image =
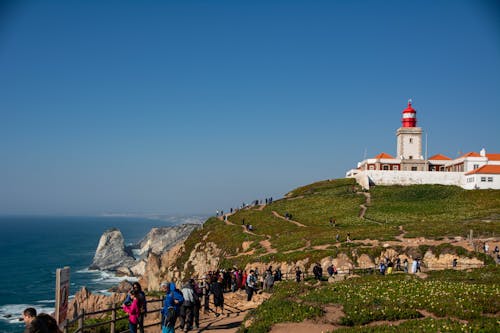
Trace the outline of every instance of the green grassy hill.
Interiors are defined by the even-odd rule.
[[[206,221],[203,228],[192,233],[185,243],[185,253],[177,259],[177,266],[181,268],[196,244],[212,242],[223,250],[221,268],[237,266],[241,267],[254,262],[284,262],[293,263],[306,258],[312,263],[329,256],[335,257],[341,252],[355,261],[351,255],[355,248],[357,255],[366,254],[376,259],[384,249],[381,245],[373,245],[373,241],[400,242],[402,234],[406,238],[422,237],[428,240],[444,240],[459,237],[466,238],[472,229],[475,238],[500,237],[500,190],[483,190],[467,191],[458,187],[433,185],[395,186],[377,186],[368,193],[361,191],[353,179],[339,179],[319,182],[298,188],[269,205],[245,208],[229,216],[227,223],[215,216]],[[390,276],[368,275],[331,284],[326,282],[317,284],[313,281],[298,284],[292,281],[285,281],[277,285],[273,296],[250,314],[252,325],[240,329],[249,332],[267,332],[274,323],[287,322],[300,322],[307,319],[321,320],[331,305],[342,308],[343,316],[335,323],[341,331],[372,332],[463,332],[490,332],[498,329],[500,314],[500,286],[498,279],[500,271],[489,256],[445,242],[435,246],[419,245],[413,254],[421,256],[430,248],[434,254],[447,253],[479,258],[489,265],[469,272],[448,270],[430,273],[426,281],[409,274],[395,274]],[[364,217],[360,217],[361,207],[364,203],[367,207]],[[255,229],[246,233],[243,221]],[[330,225],[329,220],[333,217],[336,221],[335,226]],[[354,242],[345,242],[348,233]],[[387,322],[399,321],[393,326],[387,326]],[[293,215],[290,221],[283,217],[288,214]],[[341,241],[335,241],[337,233]]]
[[[235,256],[244,251],[243,242],[251,243],[246,252],[254,251],[251,255],[241,255],[224,263],[229,267],[236,265],[240,267],[257,259],[264,262],[272,260],[290,262],[309,257],[313,260],[343,252],[349,253],[348,249],[354,247],[363,247],[359,244],[342,242],[339,247],[334,245],[337,233],[344,242],[348,232],[353,240],[393,240],[404,231],[406,237],[422,237],[438,239],[458,236],[467,237],[471,229],[476,237],[500,236],[500,191],[496,190],[466,191],[458,187],[433,185],[395,186],[379,186],[370,190],[371,202],[363,219],[359,217],[360,207],[367,199],[356,185],[354,179],[339,179],[318,182],[298,188],[287,194],[284,198],[264,207],[255,207],[239,210],[228,218],[228,224],[214,217],[205,222],[203,229],[193,233],[186,242],[186,256],[198,242],[213,242],[223,249],[225,256]],[[278,253],[267,254],[260,242],[267,239]],[[242,220],[255,228],[252,234],[243,232]],[[283,218],[287,213],[292,215],[292,220],[298,222],[304,226],[295,224]],[[332,227],[329,222],[330,217],[336,218],[336,226]],[[179,264],[185,261],[187,257],[179,257]]]

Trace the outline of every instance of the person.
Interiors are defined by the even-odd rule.
[[[399,256],[396,259],[396,265],[395,269],[396,271],[400,271],[402,270],[401,267],[401,260]]]
[[[263,288],[267,291],[271,291],[274,285],[274,278],[272,270],[272,266],[269,266],[269,267],[264,274],[264,284],[265,288]]]
[[[489,246],[487,242],[485,242],[484,245],[484,253],[487,254],[488,254],[489,250]]]
[[[161,289],[165,291],[166,295],[164,302],[164,305],[161,311],[162,318],[161,323],[162,329],[162,333],[174,333],[175,323],[180,312],[180,307],[184,300],[182,293],[178,290],[177,290],[174,282],[167,283],[166,281],[161,284]]]
[[[209,305],[210,285],[210,278],[208,275],[204,275],[201,282],[199,287],[200,287],[202,294],[202,298],[203,310],[204,314],[208,314],[210,309],[209,310]]]
[[[146,296],[141,286],[138,282],[134,282],[132,286],[133,290],[135,290],[138,292],[137,295],[138,304],[140,311],[140,313],[138,319],[138,325],[139,331],[140,333],[144,333],[144,317],[146,316],[147,312],[147,305]],[[131,302],[130,295],[127,295],[127,297],[125,301],[125,303]]]
[[[24,333],[49,333],[46,323],[41,320],[37,316],[37,312],[35,308],[29,307],[31,308],[26,308],[23,312],[23,320],[25,324],[25,328]]]
[[[315,277],[316,280],[321,281],[322,279],[322,274],[323,270],[320,264],[318,263],[316,263],[313,269],[313,273]]]
[[[334,265],[332,264],[327,267],[327,272],[329,275],[329,277],[333,277],[334,273]]]
[[[193,327],[194,314],[195,294],[192,285],[188,279],[184,285],[181,290],[184,300],[180,308],[180,328],[186,332],[192,329]]]
[[[454,258],[452,262],[452,267],[454,268],[458,267],[457,266],[458,261],[457,258]]]
[[[411,273],[415,274],[417,271],[418,259],[414,259],[412,263]]]
[[[387,274],[392,274],[394,264],[393,263],[389,258],[387,265]]]
[[[248,276],[247,275],[246,285],[247,301],[251,301],[253,294],[257,288],[257,281],[254,270],[250,270],[250,272]]]
[[[296,266],[295,271],[296,282],[300,282],[301,280],[301,278],[302,272],[298,266],[297,268]]]
[[[379,265],[379,270],[381,275],[385,275],[386,267],[385,263],[382,260]]]
[[[193,307],[194,323],[193,327],[196,329],[200,328],[199,327],[199,317],[201,306],[201,300],[203,296],[203,292],[196,281],[192,278],[189,281],[194,292],[195,303],[194,303]]]
[[[403,261],[404,273],[408,273],[408,260],[406,257]]]
[[[274,281],[281,281],[282,279],[282,273],[279,267],[275,270],[274,279]]]
[[[217,317],[223,314],[224,308],[224,294],[223,278],[219,277],[216,282],[211,285],[211,292],[213,295],[213,301],[215,308],[215,316]],[[220,313],[218,312],[220,307]]]
[[[140,312],[138,296],[139,292],[133,289],[129,293],[129,297],[127,297],[128,301],[127,300],[123,303],[122,307],[124,312],[128,313],[129,317],[129,329],[130,333],[137,333],[138,324],[139,320]]]
[[[500,251],[499,247],[497,244],[494,249],[494,254],[498,255]]]

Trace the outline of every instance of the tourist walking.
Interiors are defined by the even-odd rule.
[[[204,314],[208,314],[210,309],[209,310],[209,305],[210,285],[210,280],[209,276],[205,275],[204,275],[201,282],[199,287],[200,287],[202,294],[202,301]]]
[[[163,282],[161,285],[161,289],[165,291],[166,295],[165,296],[164,305],[161,311],[162,318],[161,323],[162,329],[162,333],[174,333],[175,323],[180,312],[180,307],[184,300],[182,293],[178,290],[177,290],[174,282],[169,283]]]
[[[224,308],[224,293],[223,278],[219,277],[216,282],[211,285],[211,292],[214,296],[213,295],[213,300],[215,308],[214,313],[215,311],[215,316],[217,317],[223,314]],[[220,312],[219,314],[219,310],[220,308]]]
[[[192,329],[193,327],[194,314],[195,294],[191,284],[189,280],[184,284],[181,290],[184,300],[181,306],[180,311],[180,328],[186,332]]]

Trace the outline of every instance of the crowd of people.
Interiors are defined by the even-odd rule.
[[[271,291],[275,281],[280,281],[282,278],[282,274],[279,268],[274,271],[271,266],[260,276],[258,269],[253,269],[248,272],[235,268],[227,270],[210,271],[198,281],[192,278],[186,281],[179,290],[174,282],[162,282],[161,287],[165,294],[165,298],[163,307],[161,311],[162,317],[161,322],[163,333],[172,333],[178,319],[179,322],[179,328],[185,332],[199,328],[199,321],[200,311],[206,314],[212,313],[217,317],[225,314],[224,309],[224,293],[245,290],[247,295],[247,301],[251,301],[254,294],[262,290]]]

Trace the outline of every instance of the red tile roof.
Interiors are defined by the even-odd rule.
[[[469,152],[461,156],[460,157],[460,158],[469,157],[480,157],[482,156],[478,153],[474,152]]]
[[[429,160],[450,160],[452,159],[444,155],[441,154],[437,154],[429,158]]]
[[[479,168],[466,173],[466,175],[477,174],[500,174],[500,165],[483,165],[483,166]]]
[[[381,153],[374,157],[376,159],[394,159],[394,157],[389,154],[388,154],[384,152]]]
[[[490,161],[491,160],[500,161],[500,154],[486,154],[486,155]]]

